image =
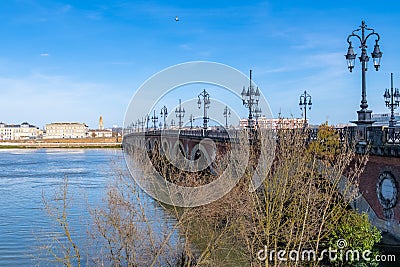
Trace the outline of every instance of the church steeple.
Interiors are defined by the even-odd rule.
[[[100,116],[99,121],[99,130],[104,130],[103,120],[102,116]]]

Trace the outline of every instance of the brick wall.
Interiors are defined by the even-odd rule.
[[[359,182],[360,190],[364,197],[380,219],[385,219],[383,208],[378,198],[377,191],[377,186],[379,177],[383,172],[387,171],[393,174],[397,185],[397,203],[393,210],[394,212],[394,218],[395,222],[400,223],[400,187],[399,189],[400,181],[400,158],[390,157],[374,156],[370,156],[369,160],[364,171],[361,175]]]

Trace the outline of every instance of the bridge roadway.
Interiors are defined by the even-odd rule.
[[[383,127],[368,127],[364,129],[360,129],[355,127],[336,128],[342,142],[346,140],[356,142],[356,153],[369,153],[369,160],[359,180],[359,185],[360,197],[353,203],[353,207],[362,212],[367,212],[373,224],[375,225],[385,233],[388,233],[400,242],[400,145],[400,128],[394,129],[390,129]],[[123,147],[125,142],[129,140],[140,140],[140,145],[146,145],[148,152],[158,146],[164,153],[181,153],[190,160],[194,160],[200,151],[205,156],[208,162],[213,161],[214,157],[210,151],[212,147],[202,141],[206,139],[210,139],[215,142],[217,150],[226,149],[228,143],[240,141],[239,134],[244,131],[238,129],[229,131],[221,130],[183,129],[179,131],[176,130],[137,132],[130,133],[124,136]],[[309,129],[309,141],[317,139],[318,129]]]

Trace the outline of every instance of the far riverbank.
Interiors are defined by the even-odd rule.
[[[9,141],[0,141],[0,149],[11,149],[16,148],[21,149],[26,148],[30,149],[31,148],[122,148],[122,138],[111,137],[113,138],[87,138],[65,139],[43,139],[39,140]]]

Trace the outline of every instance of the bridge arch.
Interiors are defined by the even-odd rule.
[[[197,169],[202,170],[207,168],[208,167],[213,174],[215,172],[212,166],[213,164],[214,155],[210,156],[210,154],[207,150],[205,146],[203,144],[199,143],[194,146],[191,151],[190,159],[193,163],[197,165]]]
[[[148,139],[146,142],[146,146],[147,152],[151,152],[153,147],[153,144],[151,139]]]
[[[167,156],[168,159],[170,156],[170,150],[171,152],[170,144],[166,139],[162,138],[161,140],[161,144],[162,144],[160,148],[160,152]]]
[[[153,150],[159,152],[160,152],[161,148],[158,140],[154,140],[153,143]]]
[[[177,140],[173,146],[172,150],[170,150],[170,155],[175,157],[179,155],[179,153],[185,157],[186,159],[187,157],[187,155],[185,149],[184,149],[185,147],[181,140]]]

